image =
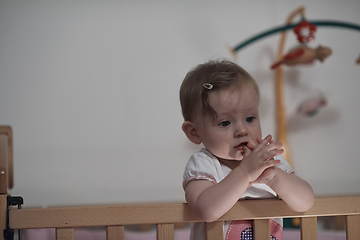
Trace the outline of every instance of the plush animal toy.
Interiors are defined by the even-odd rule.
[[[317,59],[323,62],[327,57],[331,55],[332,51],[330,48],[319,45],[317,48],[311,48],[306,45],[301,45],[296,47],[291,50],[279,61],[275,63],[271,66],[271,69],[276,69],[279,65],[284,64],[290,66],[291,66],[299,64],[308,64],[313,62]]]
[[[320,94],[310,97],[302,102],[298,108],[297,111],[302,115],[310,117],[314,116],[319,112],[321,108],[325,107],[327,103],[327,101],[323,94],[322,93],[318,93]]]

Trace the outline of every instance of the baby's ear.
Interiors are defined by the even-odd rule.
[[[190,141],[196,144],[200,144],[202,142],[199,135],[198,135],[196,127],[194,123],[190,121],[185,121],[182,125],[182,129],[185,134]]]

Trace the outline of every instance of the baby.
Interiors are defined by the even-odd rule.
[[[235,63],[225,60],[217,60],[198,65],[187,74],[180,88],[180,99],[184,121],[182,129],[190,141],[196,144],[203,144],[204,148],[190,157],[184,172],[183,183],[186,200],[191,209],[202,219],[206,222],[215,221],[227,212],[239,199],[250,198],[272,198],[279,197],[291,208],[296,211],[302,212],[311,208],[314,201],[314,194],[312,188],[307,182],[295,175],[289,164],[282,156],[284,152],[281,142],[273,142],[271,134],[262,139],[259,111],[258,108],[260,96],[258,87],[254,79],[243,69]],[[252,231],[251,221],[232,221],[224,223],[224,239],[243,239],[244,234],[250,235]],[[191,231],[191,240],[205,240],[205,223],[193,223]],[[272,219],[270,223],[272,239],[282,239],[282,219]]]

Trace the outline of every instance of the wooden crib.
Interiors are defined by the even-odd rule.
[[[174,223],[180,223],[197,222],[201,221],[191,210],[186,203],[168,203],[146,204],[90,206],[42,208],[19,208],[8,206],[7,186],[12,184],[12,177],[7,177],[12,172],[12,133],[10,127],[0,127],[0,173],[1,180],[0,185],[0,230],[11,229],[23,229],[56,228],[56,239],[61,240],[74,239],[74,228],[85,227],[94,227],[101,226],[106,227],[106,240],[125,240],[125,233],[124,226],[128,225],[149,224],[156,224],[157,240],[169,240],[174,239]],[[309,211],[302,213],[294,212],[281,200],[274,199],[258,200],[245,200],[237,202],[234,207],[218,220],[207,224],[207,240],[218,240],[223,238],[222,220],[253,220],[254,240],[268,240],[270,235],[269,218],[288,218],[299,217],[301,221],[301,240],[312,240],[317,239],[317,216],[346,216],[346,232],[347,240],[360,240],[360,196],[347,196],[345,197],[336,197],[316,198],[314,205]],[[5,236],[1,234],[0,240]]]

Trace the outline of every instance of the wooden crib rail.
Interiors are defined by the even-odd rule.
[[[169,240],[174,239],[174,223],[197,222],[201,221],[191,210],[186,203],[166,203],[164,204],[149,204],[102,206],[65,207],[38,209],[11,209],[9,213],[10,219],[10,228],[15,229],[50,228],[56,228],[57,239],[73,239],[73,228],[80,227],[106,226],[107,240],[118,239],[124,239],[124,225],[145,224],[157,224],[157,239],[160,240],[164,239]],[[303,213],[299,213],[292,210],[281,200],[274,199],[258,200],[249,200],[239,201],[233,208],[217,221],[207,224],[207,230],[208,240],[217,240],[222,239],[223,234],[222,221],[227,220],[237,220],[254,219],[254,236],[256,240],[268,240],[270,235],[269,222],[269,218],[282,218],[301,217],[301,230],[302,240],[309,239],[317,239],[317,217],[322,216],[333,216],[342,215],[346,216],[347,226],[347,239],[352,240],[359,239],[360,233],[360,196],[353,196],[351,197],[340,197],[316,198],[314,205],[309,211]]]

